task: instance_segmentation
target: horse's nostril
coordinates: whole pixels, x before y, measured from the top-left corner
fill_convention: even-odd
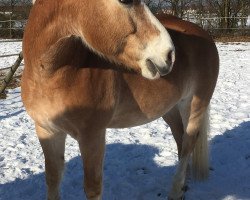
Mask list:
[[[172,50],[171,49],[168,53],[166,63],[170,66],[173,64],[174,60],[174,51]]]
[[[172,50],[168,52],[167,60],[167,64],[171,65],[172,61],[172,55],[173,51]]]
[[[168,54],[168,60],[172,60],[172,49]]]

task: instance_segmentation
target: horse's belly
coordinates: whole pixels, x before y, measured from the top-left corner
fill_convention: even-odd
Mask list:
[[[137,126],[145,124],[150,122],[160,117],[165,114],[160,114],[156,115],[153,117],[148,117],[145,115],[137,113],[127,113],[127,112],[122,114],[116,115],[114,117],[111,121],[108,126],[108,128],[125,128]]]
[[[133,106],[133,104],[129,106],[127,105],[119,105],[111,120],[108,126],[110,128],[123,128],[137,126],[148,123],[163,116],[164,115],[176,104],[176,101],[170,102],[166,100],[160,103],[156,104],[155,103],[151,104],[143,105],[138,104]]]

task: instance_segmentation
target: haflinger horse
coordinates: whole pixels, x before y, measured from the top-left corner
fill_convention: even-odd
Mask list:
[[[31,11],[24,35],[23,42],[23,50],[25,65],[21,85],[23,102],[28,113],[35,122],[36,132],[43,150],[45,161],[46,180],[49,200],[56,200],[60,198],[59,187],[64,166],[65,140],[67,133],[76,139],[79,144],[84,166],[84,189],[88,200],[100,200],[102,196],[102,189],[103,163],[105,148],[105,134],[106,128],[119,128],[136,126],[150,122],[160,117],[164,119],[170,127],[177,145],[178,150],[179,162],[168,197],[175,200],[183,198],[185,182],[189,161],[192,156],[192,175],[199,180],[204,180],[208,175],[208,149],[207,145],[208,107],[217,81],[219,61],[217,50],[213,41],[208,34],[196,25],[171,16],[164,15],[154,16],[140,0],[37,0]]]

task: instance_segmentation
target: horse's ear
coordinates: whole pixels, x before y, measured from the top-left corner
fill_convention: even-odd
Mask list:
[[[42,55],[40,60],[41,64],[41,67],[46,70],[53,71],[54,71],[63,66],[70,65],[75,65],[76,60],[74,59],[76,55],[77,54],[83,50],[84,46],[81,39],[78,37],[73,35],[71,36],[64,37],[60,39],[54,44]]]

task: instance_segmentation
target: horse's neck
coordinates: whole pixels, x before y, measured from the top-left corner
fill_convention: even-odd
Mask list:
[[[78,27],[79,25],[79,16],[75,10],[73,0],[52,1],[48,0],[45,0],[41,2],[37,2],[31,12],[28,24],[26,28],[26,33],[27,32],[24,36],[24,51],[27,57],[31,57],[35,58],[40,59],[42,55],[46,54],[50,47],[52,46],[61,39],[73,35],[80,36],[81,32]],[[83,16],[82,12],[79,13]]]

